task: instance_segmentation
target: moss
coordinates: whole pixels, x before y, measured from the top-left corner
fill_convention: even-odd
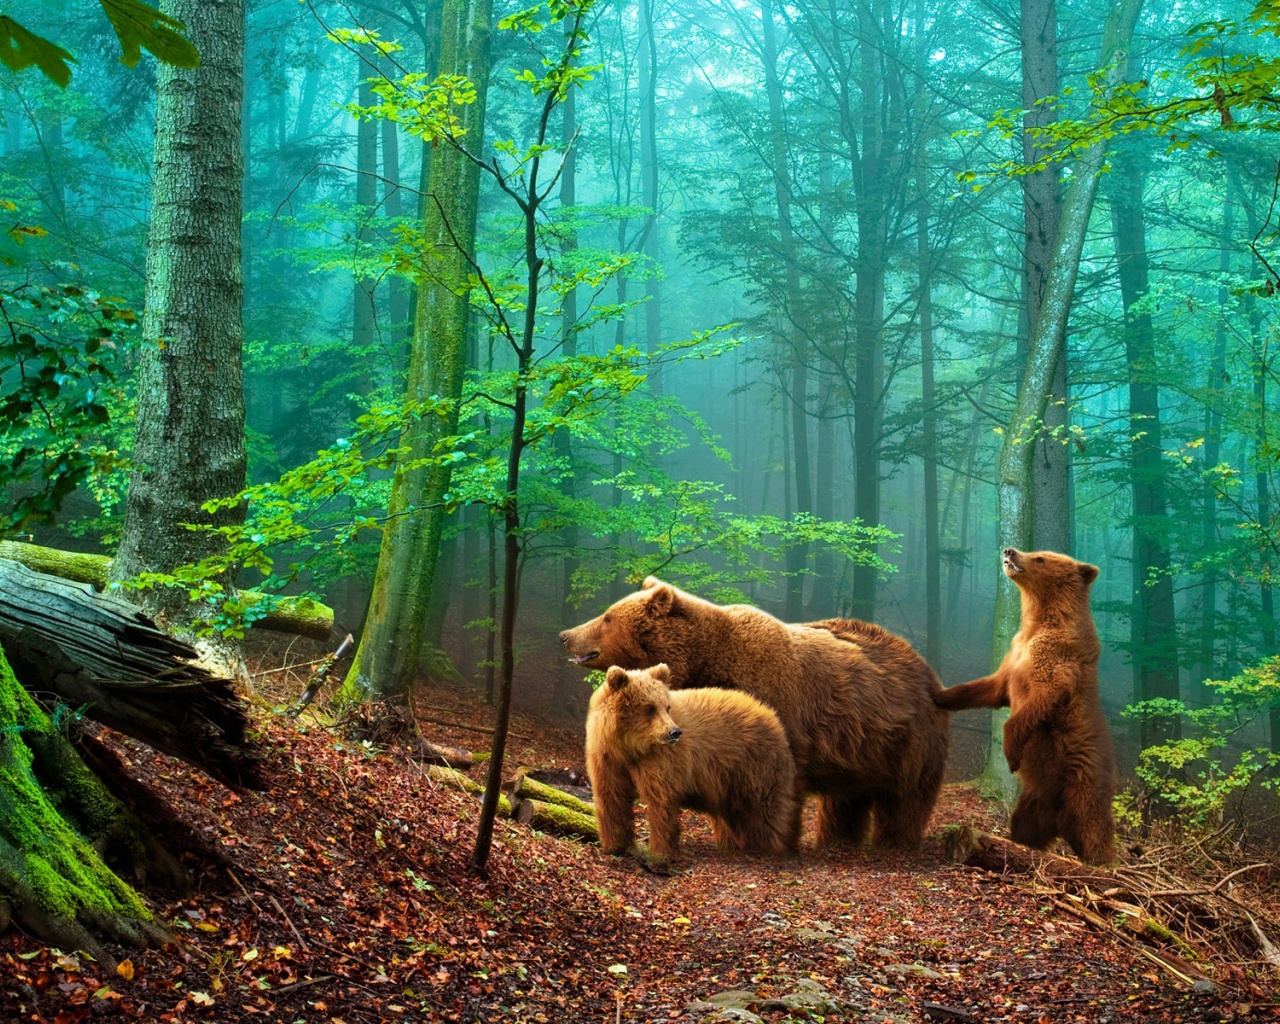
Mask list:
[[[539,800],[525,800],[520,805],[519,820],[541,831],[569,838],[577,838],[595,841],[599,840],[598,826],[594,817],[582,814],[562,805],[544,802]]]
[[[565,792],[526,776],[525,776],[516,795],[529,798],[564,807],[588,818],[594,818],[595,813],[593,805],[582,800],[572,794]]]
[[[89,841],[70,824],[41,784],[40,775],[55,773],[64,801],[84,800],[87,818],[96,816],[107,826],[112,809],[119,807],[96,779],[91,786],[88,771],[50,721],[17,681],[0,650],[0,897],[18,909],[33,900],[48,918],[73,922],[85,912],[151,921],[151,915],[135,892],[105,865]],[[65,748],[60,756],[37,768],[33,747],[54,749]]]

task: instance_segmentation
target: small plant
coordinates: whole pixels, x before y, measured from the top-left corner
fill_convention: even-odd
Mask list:
[[[1124,710],[1127,717],[1172,719],[1182,721],[1190,735],[1144,749],[1135,771],[1149,792],[1161,798],[1186,825],[1200,828],[1222,822],[1229,802],[1257,782],[1266,789],[1274,789],[1280,782],[1274,771],[1280,764],[1280,753],[1263,748],[1240,747],[1240,734],[1280,708],[1280,656],[1269,658],[1228,680],[1205,682],[1220,695],[1220,702],[1203,708],[1191,708],[1181,701],[1165,699],[1145,701]]]

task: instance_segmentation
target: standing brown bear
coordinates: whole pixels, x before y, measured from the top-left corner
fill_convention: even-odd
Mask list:
[[[664,663],[670,667],[671,687],[716,687],[742,690],[777,711],[795,759],[797,804],[807,792],[819,793],[818,842],[863,839],[874,819],[874,839],[880,845],[915,846],[921,841],[941,785],[949,744],[949,718],[932,701],[939,684],[932,670],[904,640],[867,623],[837,619],[817,625],[789,625],[756,608],[744,605],[718,606],[650,577],[639,591],[621,599],[596,619],[560,634],[572,661],[590,667],[642,668]]]
[[[1022,790],[1011,817],[1011,837],[1020,843],[1043,850],[1058,836],[1064,837],[1082,860],[1097,865],[1113,860],[1113,820],[1114,762],[1111,742],[1099,698],[1097,669],[1101,649],[1089,606],[1089,589],[1098,575],[1098,568],[1051,551],[1024,553],[1012,548],[1003,551],[1003,569],[1020,589],[1021,623],[1008,652],[993,675],[941,691],[934,697],[940,708],[1011,707],[1004,729],[1003,747],[1010,769],[1020,774]]]
[[[627,852],[633,841],[633,802],[637,796],[646,803],[652,855],[667,861],[678,851],[681,807],[712,814],[716,839],[721,847],[778,854],[797,848],[801,812],[795,801],[794,764],[782,726],[775,712],[745,694],[717,689],[667,690],[670,674],[665,664],[637,672],[611,666],[604,684],[592,696],[587,722],[586,761],[593,790],[602,848],[611,855]]]

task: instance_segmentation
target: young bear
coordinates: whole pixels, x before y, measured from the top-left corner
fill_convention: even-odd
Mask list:
[[[949,717],[935,706],[931,694],[941,689],[934,673],[906,641],[876,626],[852,620],[834,620],[812,625],[787,625],[761,610],[745,605],[718,606],[650,577],[640,591],[622,598],[594,620],[561,633],[561,640],[574,662],[588,667],[640,669],[663,663],[670,667],[671,688],[712,687],[743,691],[774,709],[782,723],[796,765],[796,804],[801,807],[807,791],[820,794],[817,841],[862,840],[874,818],[875,841],[882,846],[915,846],[921,841],[942,781],[949,745]]]
[[[1011,770],[1019,773],[1023,789],[1012,813],[1011,834],[1016,841],[1041,850],[1061,835],[1085,863],[1104,864],[1113,859],[1113,820],[1114,762],[1111,742],[1099,699],[1097,668],[1101,649],[1089,606],[1089,588],[1099,574],[1096,567],[1050,551],[1024,553],[1012,548],[1003,551],[1003,570],[1020,589],[1021,625],[998,669],[992,675],[941,691],[934,698],[945,709],[1010,706],[1002,746]]]
[[[717,843],[724,848],[778,854],[797,849],[801,812],[795,801],[794,765],[782,726],[775,712],[744,694],[710,688],[669,692],[670,672],[665,664],[639,671],[610,667],[604,684],[592,695],[586,728],[586,764],[593,790],[602,850],[613,855],[627,852],[633,841],[633,803],[637,796],[646,803],[652,855],[669,861],[678,851],[681,807],[711,814]]]

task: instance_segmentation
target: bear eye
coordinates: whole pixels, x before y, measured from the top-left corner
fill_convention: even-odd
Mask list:
[[[1037,562],[1041,562],[1041,564],[1045,560],[1043,556],[1037,556],[1035,560]]]
[[[606,614],[603,619],[603,623],[607,624],[611,622],[611,616],[608,614]]]
[[[652,705],[648,705],[645,712],[648,717],[654,717],[657,712],[656,706]]]

